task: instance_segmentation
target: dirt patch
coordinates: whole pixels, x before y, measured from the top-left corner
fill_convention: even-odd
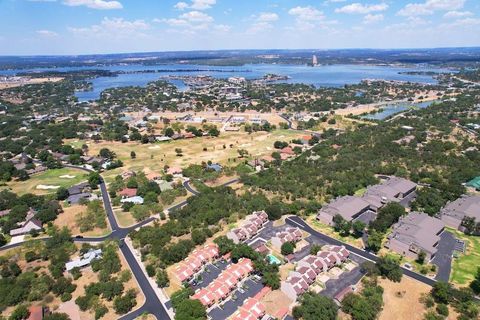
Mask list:
[[[72,235],[95,236],[101,236],[106,234],[110,231],[108,227],[104,229],[96,228],[94,230],[82,233],[77,225],[76,219],[80,214],[84,213],[88,208],[84,205],[74,205],[67,207],[65,206],[63,209],[63,213],[59,214],[54,222],[55,225],[61,228],[65,226],[71,231]]]
[[[395,315],[395,319],[400,320],[419,320],[423,319],[423,315],[426,310],[424,305],[419,300],[423,294],[429,293],[431,287],[404,275],[401,282],[397,283],[384,279],[380,279],[379,283],[384,289],[383,300],[384,298],[384,307],[379,317],[379,320],[391,320],[393,315]]]
[[[281,308],[287,307],[291,305],[294,301],[293,301],[286,296],[282,291],[278,290],[274,290],[274,291],[269,292],[261,301],[265,306],[267,314],[275,315],[279,310]]]

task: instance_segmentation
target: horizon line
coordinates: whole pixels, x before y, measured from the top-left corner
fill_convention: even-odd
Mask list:
[[[257,49],[253,48],[249,49],[203,49],[181,50],[146,51],[138,51],[103,53],[90,53],[68,54],[4,54],[0,54],[0,58],[13,57],[73,57],[92,56],[123,55],[148,54],[171,53],[183,53],[206,52],[218,52],[247,51],[335,51],[346,50],[350,51],[359,50],[376,50],[383,51],[396,50],[400,51],[419,50],[429,50],[452,49],[480,49],[480,45],[474,46],[459,46],[421,47],[413,47],[397,48],[393,47],[379,48],[370,47],[344,48],[311,48],[283,49],[279,48]]]

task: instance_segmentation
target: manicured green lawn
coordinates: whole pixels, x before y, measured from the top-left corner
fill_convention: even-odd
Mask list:
[[[8,183],[5,189],[9,189],[18,194],[32,193],[37,194],[43,194],[54,193],[57,189],[39,189],[36,187],[40,185],[51,186],[70,187],[87,179],[87,175],[84,171],[68,168],[62,168],[60,169],[50,169],[41,173],[33,175],[28,180],[22,181],[13,181]]]
[[[473,280],[478,268],[480,267],[480,237],[470,236],[465,235],[462,233],[455,230],[449,228],[448,231],[453,232],[458,239],[465,240],[467,249],[465,255],[461,254],[458,258],[454,258],[452,264],[452,270],[450,278],[450,281],[458,285],[467,285]]]

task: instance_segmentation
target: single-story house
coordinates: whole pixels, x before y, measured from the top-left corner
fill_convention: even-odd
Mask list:
[[[13,229],[9,232],[11,236],[15,236],[27,234],[33,231],[38,231],[42,230],[42,222],[36,218],[32,218],[25,221],[20,228]]]
[[[142,204],[144,203],[144,199],[140,196],[134,196],[132,197],[126,197],[120,200],[121,203],[125,203],[128,202],[136,204]]]
[[[77,267],[80,268],[84,267],[88,265],[94,260],[101,258],[102,253],[102,249],[90,249],[89,251],[82,256],[82,258],[74,260],[71,261],[66,263],[65,266],[66,270],[69,271]]]
[[[135,188],[125,188],[118,192],[118,195],[122,197],[123,198],[133,197],[137,195],[137,189]]]

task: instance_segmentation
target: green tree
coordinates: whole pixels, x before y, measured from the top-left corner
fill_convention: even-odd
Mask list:
[[[295,243],[288,241],[284,243],[283,243],[281,247],[281,251],[282,255],[286,256],[292,254],[294,252],[295,248]]]
[[[396,282],[400,282],[403,274],[403,272],[400,266],[399,260],[395,257],[390,255],[386,255],[379,258],[379,259],[377,263],[378,270],[379,268],[380,275],[384,276],[390,280]]]
[[[175,319],[180,320],[200,320],[207,319],[207,315],[205,307],[201,304],[199,300],[194,300],[186,299],[181,302],[178,305],[175,309]]]
[[[334,320],[337,318],[338,308],[332,299],[324,296],[308,292],[301,296],[299,306],[294,307],[293,312],[293,316],[295,319],[312,320]]]
[[[373,229],[368,231],[369,232],[367,240],[367,249],[368,249],[376,253],[382,248],[382,243],[384,235],[384,234]]]
[[[8,319],[11,320],[20,320],[27,319],[30,313],[26,305],[18,305],[11,314]]]
[[[135,159],[136,157],[136,152],[135,151],[131,151],[130,154],[131,159]]]
[[[168,287],[170,282],[169,281],[168,275],[166,271],[162,269],[158,269],[160,270],[157,270],[156,281],[157,285],[161,288],[163,288]]]
[[[136,304],[136,295],[134,290],[130,288],[130,290],[126,292],[123,296],[119,296],[114,299],[114,301],[113,305],[114,309],[117,314],[124,314],[130,311]]]
[[[278,202],[274,202],[265,208],[265,212],[267,213],[269,220],[273,221],[276,220],[280,219],[282,216],[282,208]]]
[[[63,187],[60,187],[56,192],[56,199],[60,201],[66,200],[69,196],[69,193],[67,189]]]
[[[101,183],[101,177],[99,173],[97,172],[91,172],[89,175],[88,180],[89,184],[92,189],[97,189],[99,184]]]
[[[416,261],[420,264],[424,264],[426,256],[426,252],[422,250],[418,253]]]
[[[437,281],[433,286],[431,293],[432,296],[437,303],[445,304],[449,303],[452,291],[452,288],[450,284],[446,282],[441,281]]]

